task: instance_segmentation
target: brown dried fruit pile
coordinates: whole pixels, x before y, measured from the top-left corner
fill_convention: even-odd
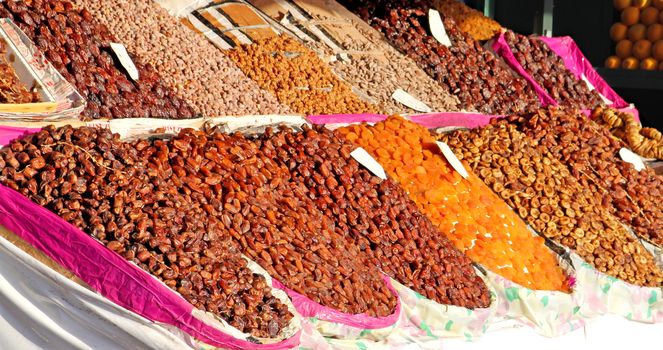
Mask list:
[[[648,127],[644,127],[637,121],[632,113],[624,112],[608,107],[597,107],[592,112],[591,117],[595,122],[608,128],[612,134],[620,139],[628,145],[630,149],[642,157],[663,160],[663,134],[655,128]]]
[[[62,75],[66,79],[75,86],[87,101],[87,106],[81,116],[85,118],[118,118],[137,117],[186,118],[194,117],[194,112],[188,104],[175,96],[174,92],[163,86],[155,69],[148,65],[142,65],[136,57],[132,57],[140,76],[138,82],[132,81],[115,57],[110,48],[110,42],[118,42],[109,32],[106,27],[95,22],[91,13],[84,9],[76,9],[71,2],[56,0],[42,0],[24,1],[8,0],[0,3],[0,17],[12,19],[41,50],[45,56]]]
[[[433,2],[440,12],[446,16],[450,17],[457,23],[459,28],[475,40],[482,41],[491,39],[501,31],[501,27],[499,23],[480,12],[472,8],[457,0],[434,0]]]
[[[192,179],[184,176],[174,164],[186,165],[192,160],[182,153],[177,142],[154,141],[120,142],[118,136],[107,131],[89,128],[74,129],[68,126],[56,129],[51,126],[37,133],[15,141],[0,151],[0,182],[16,190],[97,239],[107,247],[154,275],[196,307],[216,314],[241,331],[260,337],[275,337],[292,317],[286,306],[273,296],[265,278],[252,272],[228,235],[222,221],[208,214],[208,208],[201,193],[193,190]]]
[[[441,44],[428,32],[427,10],[431,7],[427,2],[419,1],[383,0],[379,1],[343,0],[342,3],[383,34],[393,46],[412,59],[447,91],[460,99],[460,108],[473,109],[488,114],[502,114],[532,111],[539,105],[538,97],[526,81],[512,73],[506,65],[468,36],[460,31],[452,19],[444,19],[444,25],[453,45],[449,48]]]
[[[646,286],[660,286],[663,282],[663,272],[656,265],[652,256],[637,239],[626,230],[617,219],[601,206],[601,200],[593,189],[576,180],[567,167],[548,151],[547,147],[518,131],[515,126],[503,121],[493,121],[490,125],[472,130],[459,131],[440,136],[455,152],[460,158],[469,163],[475,173],[531,225],[544,236],[577,252],[581,257],[601,272],[637,285]]]
[[[295,112],[309,115],[324,114],[353,113],[373,113],[377,111],[375,106],[363,101],[353,93],[352,88],[333,74],[328,67],[315,53],[287,35],[284,34],[276,37],[259,40],[252,44],[240,46],[225,52],[248,76],[257,82],[260,87],[274,93],[279,101],[288,106]]]
[[[227,232],[240,247],[241,251],[259,264],[272,276],[291,289],[321,304],[343,312],[354,314],[365,313],[372,316],[386,316],[392,314],[396,304],[396,298],[388,289],[378,269],[370,264],[367,258],[356,245],[346,241],[343,233],[334,231],[332,219],[324,215],[315,201],[308,196],[305,184],[292,178],[290,174],[291,169],[275,161],[275,152],[285,152],[281,150],[267,151],[239,134],[214,133],[209,135],[202,132],[190,131],[173,141],[182,157],[176,164],[171,161],[173,171],[185,178],[187,186],[200,198],[209,214],[218,218]],[[301,150],[298,155],[311,154],[313,149]]]
[[[572,174],[583,186],[587,186],[595,193],[602,195],[602,205],[623,222],[631,227],[637,235],[660,247],[663,247],[663,206],[660,201],[663,196],[663,177],[659,176],[650,168],[638,171],[630,164],[620,159],[619,150],[627,146],[613,137],[608,129],[590,121],[581,112],[558,109],[549,109],[538,113],[528,119],[515,117],[510,119],[521,131],[549,149],[554,156],[568,166]]]
[[[10,104],[39,102],[40,100],[39,95],[35,92],[30,92],[26,86],[19,79],[12,65],[6,60],[7,48],[7,43],[3,40],[0,39],[0,103],[12,103]]]
[[[549,48],[544,42],[533,36],[524,36],[508,30],[505,34],[505,38],[518,62],[551,97],[561,105],[582,109],[591,109],[604,104],[600,96],[596,90],[591,90],[583,80],[579,79],[570,71],[566,67],[562,59]]]
[[[450,304],[470,308],[490,306],[490,296],[486,286],[476,274],[469,259],[454,247],[452,243],[434,227],[430,220],[419,211],[415,203],[408,198],[404,190],[391,180],[384,181],[372,175],[349,155],[355,147],[340,139],[330,131],[321,126],[298,133],[286,130],[273,134],[265,134],[261,139],[261,151],[270,156],[277,162],[291,169],[292,181],[303,184],[304,196],[312,198],[330,224],[329,231],[336,232],[361,249],[362,253],[370,257],[370,262],[395,279],[430,299],[442,304]]]
[[[177,18],[170,16],[166,10],[153,0],[73,0],[78,4],[87,9],[94,15],[96,20],[108,27],[111,33],[123,43],[143,61],[158,68],[164,82],[199,112],[206,116],[213,117],[228,115],[289,114],[291,109],[279,103],[274,95],[261,89],[255,82],[250,79],[227,57],[206,38],[183,25]]]

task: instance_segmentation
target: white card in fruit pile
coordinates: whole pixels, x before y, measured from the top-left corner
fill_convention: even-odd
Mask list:
[[[621,148],[619,152],[619,154],[622,160],[631,164],[632,164],[637,171],[641,171],[641,170],[645,169],[645,165],[641,157],[633,152],[626,148]]]
[[[360,147],[349,154],[354,158],[354,159],[365,167],[375,175],[379,177],[384,180],[388,179],[387,178],[386,174],[383,168],[367,151]]]
[[[436,143],[446,158],[454,169],[464,178],[468,178],[469,174],[466,170],[463,165],[450,148],[447,144],[441,141],[437,141]]]
[[[433,110],[424,103],[413,96],[409,94],[405,91],[399,88],[393,93],[391,97],[396,101],[416,111],[425,113],[429,113]]]
[[[131,78],[136,82],[139,78],[139,73],[135,65],[129,55],[124,45],[117,43],[110,43],[111,48],[114,52],[122,65],[126,70]]]
[[[429,9],[428,15],[429,19],[429,24],[431,32],[433,36],[439,42],[443,45],[447,47],[451,47],[452,43],[447,33],[443,23],[440,15],[438,11],[433,9]]]

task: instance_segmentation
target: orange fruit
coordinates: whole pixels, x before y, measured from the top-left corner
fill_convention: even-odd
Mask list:
[[[622,11],[621,16],[621,22],[629,26],[638,23],[639,19],[640,11],[637,7],[629,6]]]
[[[622,40],[617,43],[616,48],[616,54],[619,58],[623,59],[628,57],[631,56],[632,48],[633,48],[633,44],[631,41],[627,40]]]
[[[644,38],[646,34],[646,26],[643,24],[639,23],[629,27],[627,33],[628,39],[632,41],[633,42],[635,42]]]
[[[658,62],[654,59],[650,57],[641,61],[640,65],[640,69],[647,70],[656,70],[658,65]]]
[[[633,46],[632,51],[634,56],[639,59],[642,60],[646,58],[651,56],[651,52],[652,46],[651,42],[647,40],[638,40]]]
[[[652,51],[652,56],[658,61],[663,61],[663,40],[658,40],[658,41],[654,43]]]
[[[639,65],[639,60],[634,57],[628,57],[622,61],[622,68],[631,70],[633,69],[637,69]]]
[[[621,11],[626,8],[626,7],[631,6],[631,0],[613,0],[613,4],[615,8],[619,11]]]
[[[605,67],[607,68],[614,69],[619,68],[621,63],[621,59],[619,57],[612,55],[614,56],[609,56],[605,61]]]
[[[661,39],[663,39],[663,24],[657,23],[650,25],[647,30],[647,36],[646,34],[647,39],[653,43]]]
[[[659,10],[663,10],[663,0],[653,0],[651,5]]]
[[[610,37],[613,41],[617,42],[626,38],[628,27],[622,23],[618,22],[614,24],[613,24],[610,29]]]
[[[633,6],[640,9],[643,9],[649,6],[650,2],[650,0],[633,0]]]
[[[643,9],[640,15],[640,22],[646,25],[650,25],[656,23],[658,20],[659,14],[659,10],[654,7],[648,7],[644,9]]]

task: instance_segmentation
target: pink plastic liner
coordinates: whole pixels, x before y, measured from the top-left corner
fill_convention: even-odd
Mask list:
[[[18,127],[0,126],[0,145],[6,145],[11,141],[17,138],[27,134],[36,132],[40,130],[40,128],[28,128]]]
[[[397,302],[396,308],[391,315],[384,317],[374,317],[363,314],[352,314],[344,313],[322,305],[295,291],[288,288],[274,278],[271,286],[275,288],[280,289],[286,292],[292,301],[297,311],[304,317],[314,317],[320,320],[341,324],[360,329],[376,329],[385,328],[394,325],[400,316],[401,310],[401,302],[397,292],[393,287],[388,276],[383,275],[383,278],[389,290],[396,296]]]
[[[19,193],[0,184],[0,224],[5,227],[73,273],[95,290],[111,301],[150,320],[175,326],[202,342],[221,348],[274,350],[294,348],[300,344],[301,331],[288,339],[275,344],[257,344],[235,338],[216,329],[195,318],[192,314],[193,306],[180,296],[149,274],[109,249],[53,213],[33,202]],[[2,133],[3,139],[9,137]],[[17,135],[25,134],[26,130]]]
[[[538,38],[549,46],[550,49],[562,58],[566,67],[580,80],[583,73],[587,79],[596,89],[600,93],[606,98],[612,102],[612,107],[617,108],[623,108],[630,105],[620,97],[605,81],[594,69],[591,63],[586,58],[572,38],[568,36],[558,37],[548,37],[542,36]]]
[[[339,123],[362,122],[378,122],[387,119],[387,115],[377,114],[336,114],[332,115],[320,115],[308,116],[307,119],[313,124],[335,124]]]
[[[412,121],[427,128],[435,128],[457,126],[472,128],[480,127],[489,124],[490,120],[496,118],[502,118],[505,116],[497,115],[487,115],[476,113],[440,112],[442,113],[434,113],[411,116],[408,118]]]
[[[545,89],[541,87],[535,79],[526,71],[515,57],[504,36],[502,31],[499,36],[493,41],[492,47],[494,52],[499,56],[514,70],[530,84],[537,94],[542,105],[542,106],[559,105],[548,93]]]

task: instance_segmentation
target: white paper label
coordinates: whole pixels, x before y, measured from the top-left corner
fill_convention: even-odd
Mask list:
[[[436,143],[446,158],[454,169],[464,178],[468,178],[469,174],[466,170],[463,165],[450,148],[447,144],[441,141],[437,141]]]
[[[593,91],[597,89],[593,86],[593,85],[587,78],[584,74],[581,74],[581,78],[585,83],[588,87],[590,91]],[[604,96],[598,90],[595,92],[597,92],[605,104],[612,104],[612,101],[611,101]]]
[[[356,149],[350,154],[354,159],[365,167],[375,175],[384,180],[388,179],[387,178],[386,174],[383,168],[367,151],[360,147]]]
[[[405,91],[399,88],[393,93],[391,97],[398,102],[418,112],[429,113],[433,110],[424,103],[413,96],[409,94]]]
[[[430,8],[428,13],[430,30],[434,38],[443,45],[447,47],[451,47],[452,43],[449,37],[446,32],[445,28],[440,15],[438,11]]]
[[[632,164],[637,171],[641,171],[641,170],[645,169],[645,165],[641,157],[630,150],[626,148],[621,148],[619,152],[619,154],[622,160],[631,164]]]
[[[117,43],[110,43],[111,48],[114,52],[118,58],[123,67],[124,67],[133,81],[138,81],[139,77],[139,73],[135,65],[129,55],[124,45]]]

